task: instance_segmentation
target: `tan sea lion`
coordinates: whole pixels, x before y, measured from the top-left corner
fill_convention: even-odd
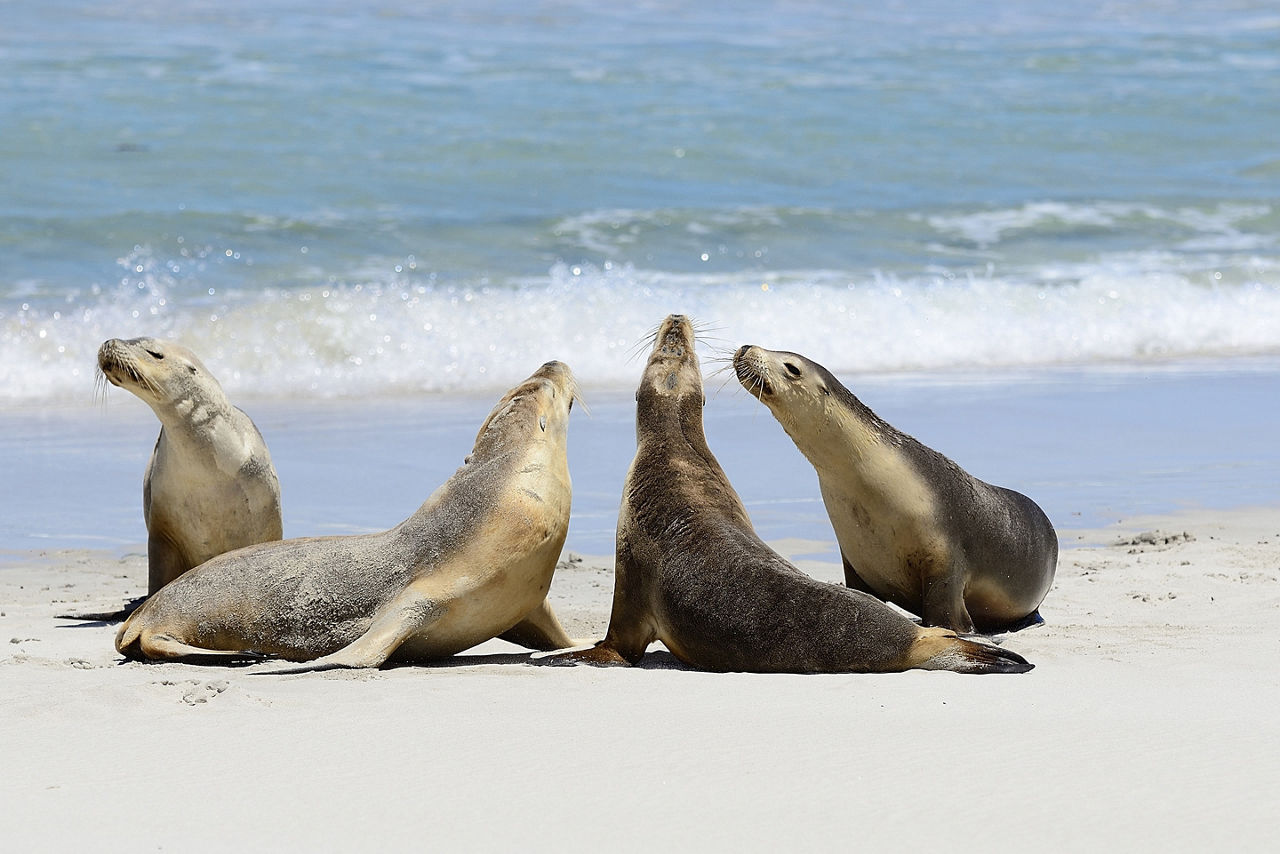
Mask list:
[[[497,636],[537,649],[557,649],[572,645],[545,599],[567,531],[571,497],[566,445],[569,413],[577,391],[571,371],[561,362],[549,362],[504,396],[483,423],[467,461],[410,517],[388,531],[375,534],[294,539],[248,547],[213,559],[166,586],[135,612],[116,634],[116,648],[129,658],[193,660],[264,656],[312,662],[314,667],[377,667],[389,659],[414,662],[445,657]]]
[[[637,451],[625,482],[617,530],[614,600],[607,636],[592,648],[541,659],[541,663],[637,664],[652,641],[659,640],[685,665],[713,671],[795,672],[895,672],[911,668],[942,669],[973,673],[1024,672],[1033,667],[1014,652],[956,637],[949,629],[921,628],[873,596],[809,577],[768,547],[756,535],[745,508],[706,443],[703,428],[704,395],[693,329],[687,317],[672,314],[661,325],[637,393]]]
[[[747,345],[738,350],[732,362],[741,385],[766,405],[817,471],[821,493],[841,550],[847,586],[873,594],[920,616],[926,625],[946,627],[960,633],[1009,631],[1042,622],[1037,609],[1053,583],[1059,546],[1054,528],[1039,506],[1023,494],[977,480],[947,458],[883,421],[820,365],[800,355]]]
[[[281,539],[282,533],[280,486],[264,439],[249,416],[231,404],[217,380],[192,351],[175,342],[151,338],[111,339],[103,343],[97,356],[100,375],[113,385],[126,389],[149,405],[161,422],[161,429],[146,469],[143,486],[143,514],[148,533],[148,595],[152,595],[175,578],[215,556],[248,545]],[[82,615],[92,619],[118,619],[130,612],[128,608],[118,613]]]

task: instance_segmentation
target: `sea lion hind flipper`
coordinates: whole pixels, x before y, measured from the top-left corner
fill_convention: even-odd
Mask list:
[[[549,651],[563,649],[574,646],[574,641],[569,638],[547,601],[544,599],[515,626],[499,635],[500,639],[531,649],[541,651]]]
[[[596,666],[629,666],[633,663],[629,661],[604,641],[601,641],[585,649],[578,649],[561,652],[546,656],[539,656],[531,659],[531,663],[540,665],[555,666],[571,666],[579,664],[584,664]]]
[[[930,630],[926,629],[916,640],[911,649],[908,667],[930,670],[948,670],[961,673],[979,674],[996,673],[1024,673],[1035,667],[1019,654],[991,644],[978,642],[958,637],[954,633],[939,629]]]
[[[1021,631],[1028,628],[1044,625],[1045,621],[1037,608],[1025,617],[1003,628],[1000,633],[1011,633]]]
[[[87,622],[116,623],[121,622],[127,618],[147,600],[147,595],[129,600],[118,611],[93,612],[81,614],[63,614],[55,615],[55,619],[63,619]]]
[[[133,643],[126,644],[125,648],[118,647],[119,651],[128,658],[150,661],[178,661],[191,664],[211,664],[224,665],[236,663],[249,664],[261,661],[266,657],[261,654],[244,650],[216,650],[189,645],[164,632],[152,632],[144,630],[137,635]]]

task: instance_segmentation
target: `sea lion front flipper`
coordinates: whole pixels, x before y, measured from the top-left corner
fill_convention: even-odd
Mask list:
[[[921,617],[925,626],[934,626],[950,629],[958,634],[973,634],[975,630],[973,622],[965,604],[962,574],[949,566],[943,575],[934,577],[924,576],[924,593]]]
[[[160,528],[160,522],[148,521],[149,528],[147,552],[148,562],[148,595],[153,595],[168,583],[192,568],[177,546],[168,537],[156,534],[156,529]]]
[[[881,598],[862,578],[841,551],[845,582],[845,586],[851,589],[869,594],[877,598]]]
[[[615,583],[613,604],[608,630],[605,638],[587,649],[569,651],[535,658],[532,663],[550,665],[563,665],[586,664],[600,666],[634,665],[640,661],[652,641],[656,639],[656,632],[649,616],[644,595],[645,574],[633,565],[630,549],[624,540],[618,546],[615,562]]]
[[[366,632],[342,649],[307,663],[302,669],[316,670],[339,668],[373,668],[381,666],[405,640],[439,620],[444,614],[444,606],[437,598],[429,597],[410,587],[379,609]]]
[[[574,645],[573,640],[569,638],[547,601],[544,599],[515,626],[498,636],[501,639],[533,650],[548,651],[568,648]]]
[[[615,556],[615,588],[610,620],[606,636],[595,648],[599,650],[592,659],[583,658],[584,663],[603,664],[618,663],[611,660],[610,653],[634,665],[642,659],[650,643],[658,638],[647,595],[650,575],[646,568],[635,559],[630,542],[625,536],[620,535]],[[620,516],[620,527],[627,516]]]

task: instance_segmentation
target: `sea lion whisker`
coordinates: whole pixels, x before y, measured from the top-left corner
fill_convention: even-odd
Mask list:
[[[699,342],[706,344],[714,351],[724,351],[728,350],[729,339],[717,336],[707,335],[699,332],[696,337]]]
[[[630,364],[647,355],[653,348],[656,344],[659,330],[655,329],[652,333],[635,342],[630,348],[628,348],[626,361]]]
[[[706,379],[712,379],[733,370],[733,365],[730,363],[725,363],[706,374]]]
[[[724,388],[734,381],[735,377],[731,375],[725,377],[721,383],[714,389],[713,396],[717,397],[723,392]],[[725,373],[724,369],[721,369],[708,376],[708,379],[714,377],[718,374]]]
[[[108,402],[107,387],[110,383],[101,369],[97,369],[95,373],[93,387],[93,399],[95,404],[99,404],[105,409]]]
[[[592,413],[588,404],[582,393],[576,377],[570,379],[568,390],[571,396],[570,406],[578,405],[587,417],[591,417]]]
[[[627,362],[634,361],[636,357],[644,352],[645,350],[650,349],[656,344],[658,334],[662,330],[660,325],[651,328],[646,332],[628,348]]]
[[[142,383],[155,395],[161,395],[162,391],[158,381],[152,376],[148,374],[143,374],[138,368],[136,362],[134,368],[136,375],[140,378]]]
[[[709,357],[703,360],[706,363],[718,366],[714,369],[718,372],[731,369],[734,367],[732,361],[723,357]]]

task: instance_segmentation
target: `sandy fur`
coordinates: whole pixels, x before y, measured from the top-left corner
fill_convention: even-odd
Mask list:
[[[487,418],[464,465],[408,519],[386,532],[359,536],[308,538],[254,546],[220,557],[177,580],[147,602],[119,630],[116,647],[130,656],[150,658],[189,654],[189,649],[270,655],[327,666],[374,667],[392,658],[416,661],[447,656],[505,632],[542,605],[567,531],[571,493],[565,445],[574,384],[566,366],[551,362],[503,398]],[[568,646],[569,640],[554,622],[549,645]]]

